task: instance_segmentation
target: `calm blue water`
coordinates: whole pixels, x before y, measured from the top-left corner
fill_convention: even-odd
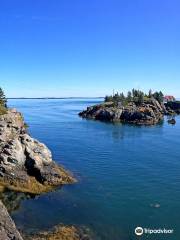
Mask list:
[[[24,115],[26,121],[30,127],[29,130],[32,136],[47,144],[53,153],[54,160],[60,163],[73,172],[79,181],[76,185],[67,186],[50,193],[42,195],[34,199],[30,199],[22,201],[19,209],[13,212],[12,215],[18,226],[22,228],[26,231],[46,229],[60,223],[83,225],[90,227],[96,235],[93,239],[104,240],[125,240],[136,239],[134,232],[134,227],[139,226],[150,228],[167,228],[174,229],[175,233],[170,236],[157,236],[149,237],[149,235],[140,239],[180,239],[180,125],[180,117],[176,118],[177,122],[176,126],[168,125],[165,120],[164,124],[151,127],[139,127],[119,124],[115,125],[89,120],[84,120],[78,117],[78,112],[90,105],[96,104],[99,100],[95,99],[88,99],[84,100],[80,99],[70,100],[10,100],[9,105],[18,108]],[[156,204],[160,204],[158,208],[153,207]]]

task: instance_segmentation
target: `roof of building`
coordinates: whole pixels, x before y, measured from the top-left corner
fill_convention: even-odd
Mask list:
[[[163,99],[168,99],[166,100],[171,99],[175,99],[175,97],[173,96],[168,95],[163,97],[165,98]]]

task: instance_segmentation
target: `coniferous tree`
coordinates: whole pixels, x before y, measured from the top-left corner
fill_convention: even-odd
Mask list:
[[[2,89],[1,87],[0,90],[0,105],[3,107],[7,108],[7,99],[5,95],[3,90]]]
[[[153,97],[152,96],[152,90],[150,88],[148,95],[149,98]]]
[[[132,101],[132,95],[131,91],[128,91],[127,96],[127,100],[128,102]]]
[[[144,93],[140,91],[139,90],[138,95],[137,103],[140,105],[144,102]]]
[[[164,96],[162,92],[161,91],[159,92],[155,92],[153,95],[154,98],[160,103],[164,102],[163,101]]]
[[[123,92],[122,93],[118,93],[118,92],[112,96],[106,96],[105,98],[105,102],[112,102],[116,105],[122,104],[121,105],[125,106],[129,103],[133,101],[136,104],[140,105],[147,101],[152,100],[152,98],[156,99],[159,103],[162,103],[164,98],[164,96],[162,92],[157,92],[157,91],[153,93],[150,89],[148,93],[146,93],[140,90],[134,89],[131,90],[133,91],[129,91],[126,96],[125,96]]]
[[[108,102],[113,102],[113,97],[111,96],[105,96],[105,100],[103,101]]]

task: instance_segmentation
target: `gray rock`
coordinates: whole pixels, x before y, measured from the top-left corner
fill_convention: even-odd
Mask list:
[[[25,189],[27,188],[31,188],[31,184],[34,188],[35,183],[33,177],[35,178],[37,182],[36,191],[41,188],[38,184],[44,184],[53,186],[74,182],[74,179],[62,168],[53,162],[52,157],[51,151],[42,143],[34,139],[27,133],[22,115],[14,109],[12,110],[8,110],[7,114],[0,116],[1,135],[0,138],[1,139],[0,144],[0,183],[7,184],[17,187],[22,186],[22,191],[31,191],[31,189]],[[17,189],[21,191],[21,188]],[[33,181],[32,184],[29,182]]]
[[[164,108],[155,99],[153,99],[144,103],[139,106],[134,103],[135,102],[130,102],[126,107],[120,106],[116,106],[111,103],[109,104],[105,103],[89,107],[86,110],[79,113],[79,116],[86,118],[94,119],[103,121],[114,122],[118,121],[122,122],[135,124],[142,125],[142,124],[147,125],[151,125],[156,124],[162,120],[163,118],[164,112]]]
[[[4,205],[3,205],[1,201],[0,202],[0,240],[23,240],[23,239],[20,234],[16,228],[15,224],[9,215]]]

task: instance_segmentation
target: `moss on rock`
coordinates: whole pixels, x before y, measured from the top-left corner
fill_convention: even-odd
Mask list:
[[[77,228],[74,226],[60,226],[62,225],[54,227],[52,230],[48,231],[42,232],[41,233],[30,236],[25,236],[24,238],[27,240],[90,240],[90,236],[88,232],[83,230],[84,229]]]

